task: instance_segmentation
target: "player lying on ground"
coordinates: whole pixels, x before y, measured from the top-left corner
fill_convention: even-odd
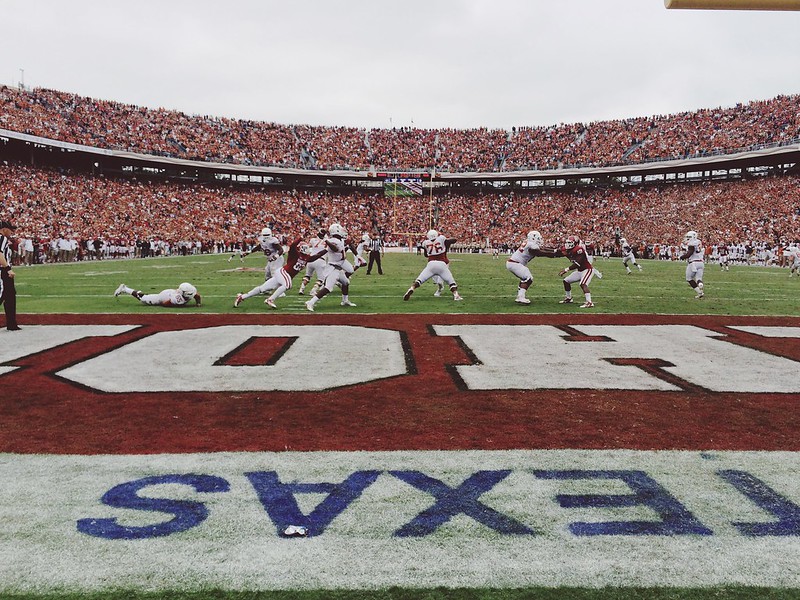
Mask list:
[[[166,289],[157,294],[145,294],[144,292],[130,288],[123,283],[115,290],[114,297],[117,297],[123,294],[127,294],[137,299],[144,304],[153,306],[174,307],[185,307],[193,298],[197,307],[201,305],[201,297],[195,286],[190,283],[185,282],[180,284],[177,289]]]

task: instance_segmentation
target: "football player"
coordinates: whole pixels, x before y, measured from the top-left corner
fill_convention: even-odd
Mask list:
[[[556,253],[555,249],[547,249],[543,247],[543,239],[541,235],[537,230],[529,231],[524,242],[510,257],[506,263],[507,270],[517,277],[520,281],[518,285],[517,295],[515,301],[516,303],[528,305],[531,301],[526,297],[526,293],[533,281],[533,276],[527,264],[536,256],[543,256],[551,258],[555,257]]]
[[[800,276],[800,240],[795,240],[795,242],[784,249],[783,253],[786,263],[790,270],[789,277],[795,274]]]
[[[284,260],[283,256],[284,252],[283,246],[278,238],[274,236],[271,228],[265,226],[261,231],[257,239],[259,243],[259,247],[263,252],[267,259],[267,263],[265,269],[265,281],[275,277],[283,266]],[[256,250],[254,250],[244,251],[240,254],[241,260]]]
[[[265,294],[271,290],[275,291],[264,301],[270,308],[277,309],[275,300],[284,295],[286,291],[292,288],[292,281],[295,275],[306,268],[307,264],[323,257],[326,253],[326,249],[319,249],[315,252],[298,237],[290,244],[285,264],[281,267],[277,274],[262,284],[245,293],[238,293],[234,302],[234,308],[239,307],[244,300],[260,294]]]
[[[151,306],[174,307],[186,307],[190,301],[194,300],[196,306],[201,306],[201,297],[195,286],[188,282],[184,282],[179,285],[177,289],[167,289],[157,294],[145,294],[144,292],[130,288],[123,283],[115,290],[114,297],[118,297],[123,294],[131,295],[142,303]]]
[[[557,256],[564,256],[571,261],[570,265],[563,268],[558,275],[564,277],[563,281],[565,296],[559,303],[566,304],[573,303],[571,288],[572,283],[579,283],[585,297],[585,302],[579,306],[583,308],[590,308],[594,307],[589,286],[591,281],[596,273],[600,279],[603,275],[593,267],[592,260],[578,236],[572,235],[566,239],[562,248],[558,251]]]
[[[684,253],[680,256],[680,260],[687,260],[686,275],[686,281],[696,293],[695,298],[701,300],[704,296],[704,284],[702,280],[704,272],[704,249],[696,231],[691,230],[687,232],[684,238]]]
[[[313,295],[322,282],[322,275],[327,265],[324,259],[324,252],[323,257],[307,263],[305,274],[302,279],[298,294],[303,296],[305,289],[312,277],[316,275],[316,281],[312,293]],[[326,250],[325,239],[328,233],[322,228],[317,234],[308,241],[308,245],[311,251],[315,254],[321,250]]]
[[[457,284],[449,268],[449,260],[447,256],[447,249],[455,242],[455,238],[447,238],[435,230],[431,229],[426,233],[426,238],[422,243],[422,249],[429,262],[403,296],[404,301],[409,300],[415,289],[419,288],[424,282],[435,276],[439,276],[443,282],[447,284],[452,292],[454,301],[460,301],[464,298],[459,294]]]
[[[305,304],[308,311],[314,312],[315,305],[324,297],[331,292],[338,283],[342,290],[342,298],[341,305],[355,307],[356,305],[349,301],[349,278],[354,271],[354,266],[345,258],[348,246],[345,240],[347,232],[343,226],[338,223],[333,223],[328,230],[329,235],[325,241],[327,266],[323,274],[323,284]]]
[[[628,242],[626,238],[622,237],[619,242],[621,249],[623,266],[626,268],[626,274],[631,274],[632,272],[630,265],[636,266],[641,273],[642,267],[637,261],[632,247]]]

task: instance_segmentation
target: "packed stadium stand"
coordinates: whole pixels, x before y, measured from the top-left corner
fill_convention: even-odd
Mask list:
[[[242,243],[265,225],[287,235],[310,231],[337,220],[353,232],[380,230],[388,242],[403,245],[434,224],[468,248],[511,246],[531,227],[553,242],[574,233],[603,245],[621,231],[643,245],[675,244],[686,229],[698,229],[709,242],[757,241],[768,244],[800,238],[800,96],[784,96],[722,108],[610,121],[501,129],[374,129],[276,124],[145,108],[46,89],[29,90],[0,86],[0,188],[4,214],[18,222],[18,234],[45,241],[63,237],[131,245],[137,240],[160,240],[171,245],[200,243],[208,251]],[[382,179],[395,173],[425,178],[425,194],[415,197],[390,197],[383,192]]]

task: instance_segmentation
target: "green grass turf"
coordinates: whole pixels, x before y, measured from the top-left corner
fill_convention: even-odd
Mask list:
[[[707,265],[705,273],[706,298],[698,301],[684,279],[685,262],[641,261],[645,270],[626,275],[620,259],[600,260],[595,263],[605,277],[591,281],[594,309],[579,309],[584,294],[573,284],[574,305],[560,305],[564,290],[557,271],[568,262],[564,259],[534,259],[530,264],[535,279],[527,295],[533,302],[525,307],[514,302],[518,280],[505,269],[505,256],[495,260],[490,255],[452,254],[451,267],[465,301],[455,303],[447,289],[440,298],[433,297],[434,287],[430,281],[422,286],[407,303],[401,300],[404,293],[425,265],[423,257],[402,253],[387,253],[384,258],[384,275],[358,270],[352,279],[350,298],[358,307],[340,307],[341,295],[337,290],[317,304],[317,313],[466,313],[474,314],[537,313],[635,313],[737,315],[800,315],[800,277],[789,277],[788,270],[774,267],[734,266],[724,273],[715,265]],[[166,310],[142,305],[130,296],[112,297],[120,282],[150,294],[188,281],[195,284],[204,298],[203,307],[188,310],[217,313],[260,313],[271,310],[263,304],[264,296],[251,298],[234,310],[232,303],[237,293],[248,291],[263,282],[264,257],[256,255],[228,262],[228,255],[204,255],[196,256],[128,260],[94,261],[17,268],[18,313],[146,313]],[[279,313],[307,312],[303,303],[308,297],[298,295],[300,275],[286,297],[278,299]],[[236,271],[243,266],[255,271]]]
[[[226,254],[135,260],[119,260],[16,268],[19,313],[148,313],[169,310],[145,306],[128,296],[112,297],[120,282],[149,293],[176,286],[184,280],[194,283],[204,297],[204,306],[185,310],[219,313],[269,313],[261,297],[252,298],[235,310],[231,304],[237,292],[247,291],[263,282],[264,257],[255,256],[229,262]],[[451,255],[451,267],[465,301],[456,303],[446,291],[441,298],[433,298],[434,285],[427,283],[406,303],[401,296],[425,265],[423,257],[389,252],[384,257],[384,275],[365,275],[365,269],[359,270],[352,279],[351,298],[359,307],[342,308],[338,291],[319,302],[317,313],[586,313],[578,307],[583,295],[574,285],[575,305],[560,305],[564,291],[557,271],[567,263],[564,259],[535,259],[531,264],[535,282],[527,294],[533,303],[525,307],[514,303],[518,279],[505,270],[505,256],[497,260],[487,255]],[[787,269],[737,266],[724,273],[715,265],[706,266],[706,298],[698,301],[684,280],[685,264],[643,260],[644,271],[626,275],[620,259],[598,260],[596,265],[605,275],[591,284],[595,308],[587,312],[610,313],[750,315],[798,315],[800,278],[789,278]],[[533,588],[503,590],[392,589],[375,591],[329,590],[302,592],[230,592],[226,591],[145,593],[126,590],[87,594],[58,594],[5,596],[28,600],[97,600],[137,598],[152,600],[198,600],[208,598],[232,600],[346,600],[366,598],[382,600],[520,600],[524,599],[627,600],[786,600],[800,598],[800,590],[727,587],[697,589],[675,588],[607,588],[603,589]],[[278,301],[279,313],[305,313],[304,296],[298,296],[299,275],[292,291]],[[259,271],[235,271],[242,265]]]

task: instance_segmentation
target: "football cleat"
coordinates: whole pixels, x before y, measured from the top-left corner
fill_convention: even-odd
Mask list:
[[[531,301],[527,298],[523,297],[519,297],[515,299],[515,303],[527,305],[531,303]]]
[[[314,312],[314,306],[311,302],[310,300],[304,303],[306,308],[306,309],[311,312]]]
[[[594,274],[598,279],[602,279],[603,275],[599,270],[595,269],[594,270]]]
[[[440,297],[441,295],[442,290],[440,289],[438,289],[434,292],[433,296],[436,297]],[[791,278],[791,273],[790,276]]]
[[[243,294],[239,293],[238,293],[234,301],[233,307],[234,305],[235,309],[237,307],[241,304],[244,299]]]
[[[590,301],[587,301],[581,305],[580,304],[580,308],[590,308],[594,307],[594,303]]]
[[[404,301],[408,301],[413,293],[415,289],[411,288],[410,287],[404,295],[403,298]]]
[[[558,302],[561,304],[566,304],[573,303],[573,299],[571,297],[569,298],[565,298]]]
[[[341,306],[343,306],[356,307],[357,305],[353,303],[348,300],[341,302]]]
[[[453,300],[456,301],[462,301],[463,299],[463,297],[456,292],[454,295]]]
[[[275,309],[277,309],[278,308],[274,301],[269,298],[268,297],[265,301],[265,305],[266,303],[270,308]]]
[[[125,285],[124,283],[123,283],[119,285],[114,294],[114,297],[117,297],[123,293],[124,293]]]

